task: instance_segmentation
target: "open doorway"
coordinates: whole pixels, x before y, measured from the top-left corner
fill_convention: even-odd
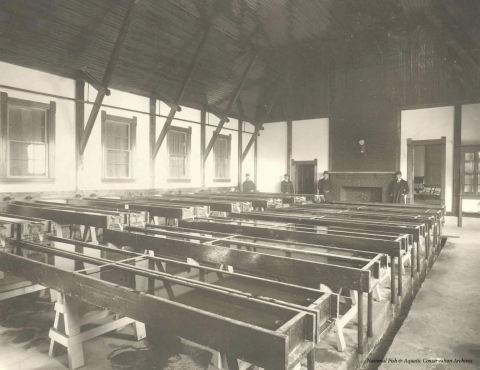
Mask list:
[[[445,204],[446,144],[445,136],[438,140],[407,140],[408,152],[407,151],[408,161],[408,170],[407,179],[410,189],[410,203],[425,204],[434,204],[436,205]]]
[[[292,160],[293,174],[295,190],[296,194],[316,194],[316,187],[317,159],[310,161],[298,161]]]

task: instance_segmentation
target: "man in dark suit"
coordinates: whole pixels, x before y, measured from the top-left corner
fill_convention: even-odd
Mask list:
[[[395,172],[396,179],[391,182],[389,186],[389,194],[391,203],[405,204],[405,197],[409,192],[409,187],[407,181],[402,179],[402,173],[399,171]]]
[[[294,189],[292,181],[291,183],[288,173],[284,175],[284,179],[281,183],[281,192],[284,193],[288,194],[292,194],[294,193]]]
[[[328,196],[330,192],[331,184],[328,171],[324,171],[323,176],[318,182],[318,193],[320,196],[322,201],[326,201],[329,200]]]
[[[246,176],[246,180],[243,182],[242,187],[242,191],[245,192],[254,192],[256,189],[254,182],[250,180],[250,174],[247,173]]]

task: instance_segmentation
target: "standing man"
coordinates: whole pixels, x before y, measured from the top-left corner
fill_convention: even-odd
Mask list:
[[[246,175],[246,180],[243,182],[242,187],[242,191],[245,192],[254,192],[256,189],[254,182],[250,180],[250,175],[248,172]]]
[[[407,181],[403,180],[401,171],[396,171],[395,173],[396,179],[391,182],[389,186],[389,195],[392,203],[405,204],[406,200],[405,196],[409,193],[409,187]]]
[[[329,174],[328,171],[324,171],[323,176],[318,182],[318,189],[320,197],[323,202],[329,199],[328,196],[331,186],[331,182],[329,178]]]
[[[294,193],[294,189],[292,181],[291,183],[288,173],[284,175],[284,179],[281,183],[281,192],[285,194],[292,194]]]

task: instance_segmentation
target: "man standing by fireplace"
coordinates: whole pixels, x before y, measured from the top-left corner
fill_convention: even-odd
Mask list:
[[[324,171],[323,176],[318,182],[318,189],[321,200],[323,202],[330,200],[328,196],[329,196],[331,186],[331,182],[329,178],[329,174],[328,171]]]
[[[406,203],[406,196],[409,192],[409,187],[407,181],[403,180],[401,171],[396,171],[395,173],[396,179],[391,182],[389,188],[389,194],[391,203],[404,204]]]

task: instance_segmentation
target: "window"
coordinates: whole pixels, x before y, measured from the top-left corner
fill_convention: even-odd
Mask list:
[[[168,180],[175,182],[189,181],[189,164],[191,136],[191,128],[186,129],[186,128],[175,127],[171,126],[167,138],[167,148],[169,161],[168,166],[169,176]]]
[[[1,161],[0,178],[5,182],[53,181],[55,150],[55,119],[56,105],[54,101],[47,104],[7,97],[7,93],[0,93],[1,106],[0,111],[1,116],[0,139],[0,155]]]
[[[219,135],[214,144],[213,148],[214,154],[214,158],[215,176],[214,181],[222,181],[220,180],[230,181],[230,164],[231,142],[231,135],[228,136],[224,135]]]
[[[136,117],[130,118],[109,115],[102,111],[102,136],[103,158],[103,181],[133,181],[133,168],[136,140]]]

